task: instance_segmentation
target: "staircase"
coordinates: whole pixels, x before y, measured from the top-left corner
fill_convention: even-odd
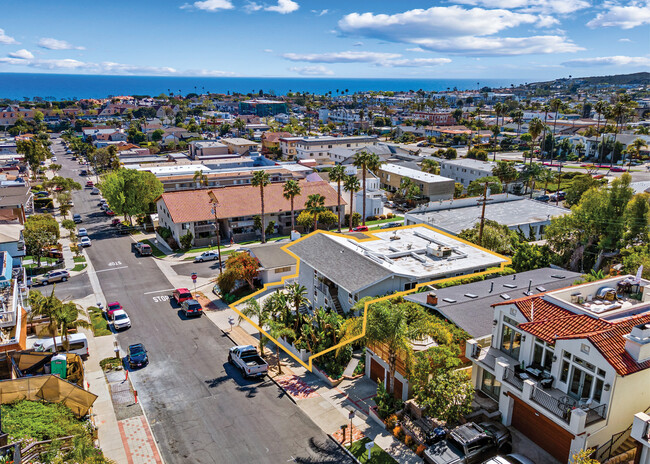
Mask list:
[[[330,298],[334,305],[334,307],[339,315],[346,317],[338,298],[338,290],[331,281],[325,281],[326,285],[329,291]]]
[[[617,456],[631,450],[631,449],[636,448],[636,440],[630,436],[614,451],[613,456]]]
[[[601,462],[607,462],[612,458],[620,455],[636,448],[636,441],[630,435],[632,424],[625,430],[617,433],[612,436],[610,440],[597,449],[595,453],[595,459]],[[650,410],[649,406],[644,412],[647,414]]]

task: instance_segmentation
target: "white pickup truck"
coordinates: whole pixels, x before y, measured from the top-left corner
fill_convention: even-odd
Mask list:
[[[267,374],[268,368],[268,364],[259,355],[255,347],[251,345],[243,345],[230,348],[228,358],[229,363],[237,367],[242,373],[245,378],[254,377],[261,377]]]

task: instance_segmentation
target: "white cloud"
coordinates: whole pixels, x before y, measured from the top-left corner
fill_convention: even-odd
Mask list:
[[[252,1],[248,1],[244,6],[244,10],[248,13],[252,13],[253,12],[258,11],[263,8],[263,5],[257,3]]]
[[[607,11],[600,13],[586,25],[592,28],[599,27],[620,27],[623,29],[629,29],[646,24],[650,24],[650,1],[646,2],[641,2],[633,1],[624,6],[618,4],[607,0],[604,4]]]
[[[295,72],[301,75],[306,76],[329,76],[334,74],[333,71],[323,66],[317,66],[295,67],[289,68],[290,71]]]
[[[21,49],[14,52],[7,53],[9,57],[21,59],[26,60],[35,58],[34,57],[34,55],[29,51],[25,49]]]
[[[282,14],[286,14],[291,13],[299,9],[299,4],[292,0],[278,0],[277,5],[268,6],[264,8],[265,11],[269,11],[276,12]]]
[[[267,49],[269,48],[265,49],[262,51],[265,53],[273,53],[273,50],[271,49]]]
[[[17,44],[20,42],[17,42],[14,38],[9,36],[5,33],[4,29],[0,29],[0,44],[7,44],[5,45],[13,44]]]
[[[328,13],[329,11],[328,9],[325,9],[321,10],[311,10],[311,12],[319,16],[322,16]]]
[[[456,3],[460,3],[469,5],[480,6],[488,8],[507,9],[520,9],[525,12],[539,12],[547,14],[566,14],[590,7],[590,2],[586,0],[456,0]]]
[[[75,71],[82,74],[131,75],[154,75],[168,76],[172,75],[183,76],[232,76],[236,74],[224,71],[202,70],[194,70],[180,71],[170,67],[160,67],[133,65],[107,61],[98,63],[94,62],[88,62],[72,59],[39,59],[25,55],[21,57],[15,55],[24,50],[19,50],[18,52],[11,54],[4,58],[0,58],[0,64],[13,65],[33,68],[42,70],[66,72]],[[29,53],[26,49],[25,52]]]
[[[380,64],[384,66],[393,67],[423,67],[438,66],[450,63],[453,60],[446,58],[417,58],[415,59],[405,59],[389,60]]]
[[[631,39],[627,38],[622,38],[617,41],[621,42],[628,43],[634,42]]]
[[[584,58],[571,60],[561,63],[565,66],[583,67],[600,66],[650,66],[650,57],[611,56],[603,57]]]
[[[86,47],[79,46],[75,46],[66,41],[52,38],[41,38],[38,43],[39,47],[51,50],[70,50],[74,49],[79,50],[84,50]]]
[[[354,43],[353,42],[353,46],[363,46],[364,44],[363,42],[359,41]],[[335,30],[334,32],[336,32]]]
[[[420,47],[415,47],[411,48],[407,48],[406,50],[412,52],[416,52],[420,53],[422,52],[426,52],[428,51]]]
[[[193,8],[206,11],[212,12],[216,12],[220,10],[227,10],[234,9],[234,6],[230,0],[205,0],[201,1],[196,1],[192,4],[186,3],[179,8],[184,9],[191,9]]]
[[[371,62],[378,62],[393,59],[400,58],[401,54],[390,53],[368,52],[344,51],[342,52],[316,53],[306,54],[286,53],[281,56],[289,61],[296,61],[318,63],[348,63]]]
[[[354,13],[344,16],[338,23],[340,30],[345,34],[414,45],[430,51],[476,55],[516,55],[536,53],[555,53],[574,52],[582,49],[562,35],[541,35],[529,37],[497,37],[496,34],[510,28],[529,25],[540,27],[548,27],[558,22],[553,16],[514,12],[502,9],[491,10],[480,8],[466,9],[456,5],[445,7],[434,7],[426,10],[416,9],[392,15],[367,13]]]

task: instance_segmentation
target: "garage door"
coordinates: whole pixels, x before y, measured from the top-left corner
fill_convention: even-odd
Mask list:
[[[370,378],[377,383],[381,382],[379,381],[384,382],[385,376],[385,370],[378,362],[371,358]]]
[[[569,460],[570,447],[573,435],[534,409],[517,398],[513,397],[514,405],[512,419],[512,425],[535,443],[561,462],[564,463]]]
[[[398,399],[402,400],[403,386],[402,382],[401,382],[396,377],[394,380],[394,389],[393,396]]]

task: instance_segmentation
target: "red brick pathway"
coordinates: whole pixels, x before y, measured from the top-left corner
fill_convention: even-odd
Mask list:
[[[130,464],[163,464],[154,441],[148,424],[143,415],[118,421],[118,425],[121,437],[124,444],[128,462]]]
[[[298,377],[294,375],[285,375],[283,376],[275,377],[275,381],[287,392],[296,399],[301,399],[312,398],[318,396],[316,390],[307,384]]]

